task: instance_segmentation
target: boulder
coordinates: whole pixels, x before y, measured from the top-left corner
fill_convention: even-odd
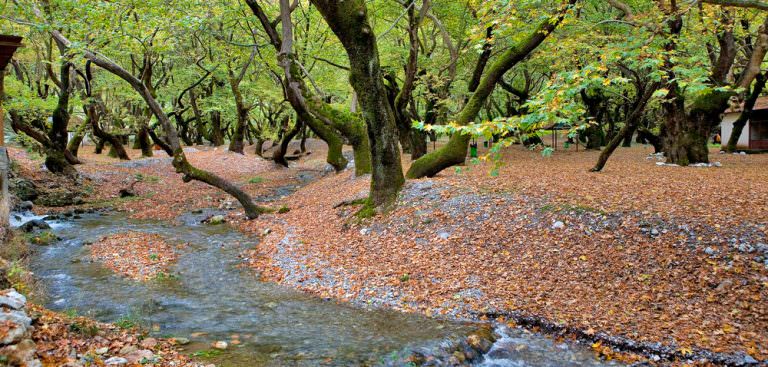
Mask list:
[[[34,231],[35,229],[39,229],[43,230],[52,228],[50,226],[50,225],[43,220],[39,219],[32,219],[19,226],[19,229],[23,231],[28,233]]]
[[[14,194],[19,200],[24,201],[32,201],[38,198],[39,192],[36,186],[32,181],[21,178],[16,178],[11,180],[10,179],[9,188],[10,192]]]
[[[32,201],[22,201],[17,204],[15,208],[17,211],[24,212],[32,211],[33,205]]]
[[[5,356],[5,361],[8,365],[13,366],[39,367],[43,366],[40,361],[36,359],[36,345],[31,339],[24,339],[16,344],[7,346],[0,348],[0,355]]]
[[[65,191],[49,191],[38,197],[34,202],[35,204],[47,207],[61,207],[81,204],[85,202],[77,192]]]
[[[16,310],[11,310],[3,308],[0,312],[0,339],[0,345],[7,345],[16,343],[27,337],[32,320],[28,317],[24,311]]]
[[[26,302],[26,298],[15,290],[16,289],[11,288],[0,292],[0,306],[8,308],[15,310],[20,310],[25,307]]]

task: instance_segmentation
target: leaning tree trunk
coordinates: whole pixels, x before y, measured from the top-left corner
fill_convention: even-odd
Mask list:
[[[67,149],[73,156],[77,157],[79,150],[79,148],[85,136],[85,131],[88,126],[87,121],[83,121],[77,128],[74,135],[67,144]]]
[[[535,50],[560,23],[571,6],[575,4],[576,0],[568,0],[566,5],[561,9],[557,15],[544,21],[516,47],[512,47],[503,52],[481,79],[477,87],[465,105],[455,118],[458,125],[465,126],[474,120],[493,90],[497,82],[502,78],[505,73]],[[424,156],[413,162],[407,174],[408,178],[432,177],[444,169],[457,164],[463,164],[466,158],[468,145],[471,138],[469,134],[455,133],[446,145]]]
[[[365,0],[334,1],[330,0],[312,0],[332,30],[340,40],[346,51],[350,62],[350,81],[357,94],[367,127],[372,156],[372,177],[370,197],[372,206],[385,208],[394,204],[398,193],[404,183],[404,179],[397,140],[397,129],[392,109],[387,100],[386,91],[383,83],[376,40],[373,30],[368,21]],[[281,0],[281,7],[288,7],[288,0]],[[283,29],[291,21],[283,19]]]
[[[725,149],[726,152],[734,152],[739,139],[746,124],[752,115],[755,103],[764,88],[766,84],[766,74],[758,74],[756,77],[755,84],[750,94],[744,102],[744,106],[741,113],[737,119],[733,124],[733,128]]]

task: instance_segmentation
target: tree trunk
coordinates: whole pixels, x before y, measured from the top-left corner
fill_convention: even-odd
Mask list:
[[[80,146],[85,136],[85,131],[88,126],[87,121],[83,121],[78,127],[74,135],[67,145],[67,149],[73,156],[77,157]]]
[[[732,92],[721,92],[711,89],[708,93],[704,93],[693,102],[690,112],[686,114],[683,97],[680,91],[675,91],[671,101],[664,103],[665,119],[665,135],[663,139],[664,150],[667,158],[667,162],[685,166],[696,163],[708,163],[709,150],[708,145],[709,136],[713,127],[719,122],[721,113],[727,108]]]
[[[218,111],[210,111],[211,125],[211,134],[210,139],[212,146],[220,146],[224,144],[224,137],[222,133],[221,122],[221,113]]]
[[[99,138],[102,142],[102,146],[106,141],[110,146],[110,156],[115,156],[122,160],[130,160],[130,159],[125,150],[122,143],[119,138],[104,131],[100,126],[99,122],[101,114],[97,105],[99,102],[92,102],[85,106],[84,105],[84,110],[88,124],[92,127],[93,135]]]
[[[153,157],[153,149],[151,140],[146,123],[141,125],[141,126],[136,135],[136,140],[138,144],[139,148],[142,152],[142,157]]]
[[[335,1],[331,0],[312,0],[332,30],[340,40],[346,51],[350,62],[350,82],[357,94],[367,127],[372,156],[372,179],[370,197],[372,206],[386,208],[394,204],[398,193],[404,182],[399,150],[397,142],[397,130],[393,112],[386,96],[386,91],[383,84],[376,39],[368,22],[366,5],[364,0]],[[287,6],[288,0],[281,0],[281,5]],[[283,29],[287,23],[284,19]]]
[[[560,23],[571,6],[575,4],[576,0],[568,0],[567,5],[562,8],[557,15],[544,21],[516,47],[512,47],[503,52],[481,79],[476,89],[454,120],[461,126],[465,126],[473,121],[498,82],[506,72],[534,51]],[[458,133],[453,135],[445,146],[425,155],[413,162],[407,174],[408,178],[432,177],[444,169],[457,164],[463,164],[466,158],[468,145],[471,135]]]
[[[263,138],[259,137],[256,140],[254,152],[257,156],[262,157],[263,157],[263,153],[265,140]]]
[[[755,83],[750,94],[744,102],[744,105],[741,113],[738,118],[733,124],[732,131],[724,151],[731,153],[735,151],[738,140],[746,124],[749,120],[752,114],[755,103],[764,88],[766,84],[766,73],[756,75]]]
[[[287,150],[288,146],[295,136],[296,136],[303,126],[303,124],[300,120],[296,122],[293,128],[288,131],[283,137],[279,146],[273,154],[273,159],[276,163],[281,165],[288,168],[288,163],[285,157]]]

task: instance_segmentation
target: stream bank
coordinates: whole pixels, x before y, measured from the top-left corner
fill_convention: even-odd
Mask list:
[[[56,311],[73,313],[106,322],[133,322],[144,325],[153,337],[190,339],[186,352],[221,366],[402,365],[413,361],[426,365],[479,364],[486,366],[594,366],[603,365],[588,348],[553,341],[545,337],[518,329],[496,329],[494,338],[490,332],[477,334],[480,327],[477,323],[443,320],[375,308],[365,309],[316,298],[276,284],[261,282],[253,272],[241,266],[245,260],[240,255],[244,249],[254,246],[256,241],[224,225],[199,224],[210,212],[180,216],[176,224],[129,219],[120,213],[84,213],[77,219],[55,222],[52,231],[62,239],[48,246],[40,246],[30,263],[31,269],[45,286],[48,300],[46,306]],[[132,231],[159,234],[172,243],[185,244],[169,277],[143,283],[130,281],[114,274],[89,258],[88,245],[101,237],[124,231]],[[229,345],[224,352],[212,350],[210,344],[223,340]]]

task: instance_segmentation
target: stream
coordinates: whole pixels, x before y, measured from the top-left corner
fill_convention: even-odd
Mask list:
[[[225,225],[214,226],[199,224],[204,215],[184,214],[175,224],[153,221],[129,219],[122,213],[82,214],[80,219],[50,222],[53,232],[63,239],[49,246],[39,246],[31,262],[31,268],[43,285],[47,297],[46,306],[57,311],[72,311],[108,323],[127,318],[148,326],[151,334],[161,337],[186,337],[193,342],[184,348],[190,353],[208,349],[211,342],[219,340],[231,341],[235,333],[240,342],[221,354],[207,359],[219,366],[318,366],[394,365],[413,350],[438,350],[474,330],[477,324],[428,318],[423,316],[384,310],[370,310],[319,299],[280,285],[260,281],[252,270],[238,266],[243,260],[238,256],[244,249],[254,246],[256,242]],[[179,249],[179,260],[171,270],[175,276],[168,279],[138,283],[117,276],[101,265],[90,261],[87,244],[107,235],[131,230],[159,234],[171,243],[189,245]],[[482,366],[598,366],[615,364],[597,360],[586,346],[556,342],[543,336],[518,329],[498,328],[498,332],[502,337],[485,357]]]

